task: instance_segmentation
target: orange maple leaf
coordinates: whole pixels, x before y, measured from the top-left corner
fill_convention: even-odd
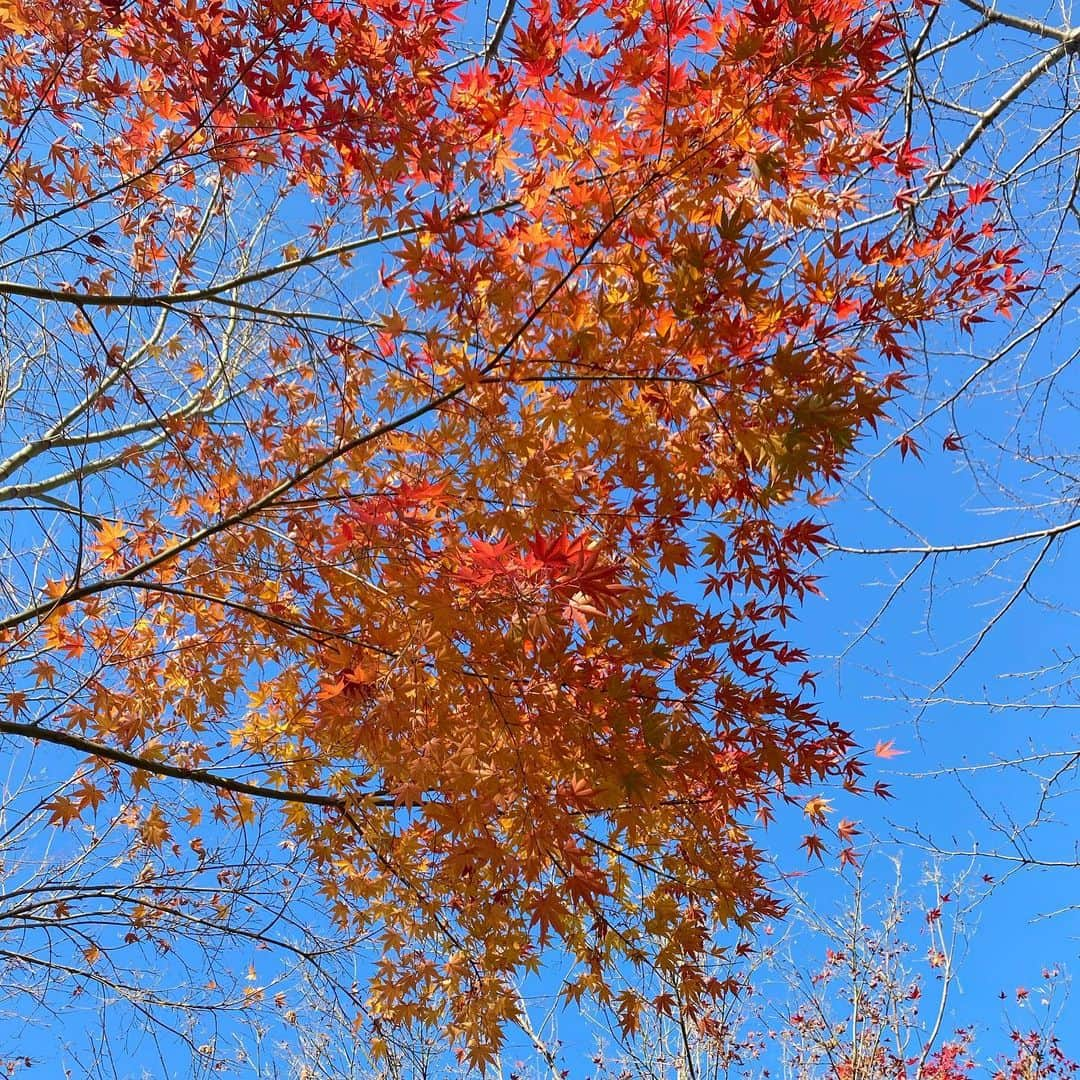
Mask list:
[[[886,741],[878,741],[875,745],[874,752],[875,756],[885,759],[893,758],[908,753],[906,751],[895,748],[893,739]]]

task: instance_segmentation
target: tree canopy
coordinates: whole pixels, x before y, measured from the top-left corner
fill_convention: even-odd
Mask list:
[[[970,328],[986,306],[1007,309],[1022,289],[1014,250],[996,244],[981,183],[939,202],[932,214],[861,224],[857,216],[883,188],[909,208],[922,162],[909,141],[885,139],[875,118],[898,29],[878,5],[858,0],[757,0],[723,9],[690,0],[509,2],[498,16],[451,1],[339,3],[2,0],[0,4],[2,413],[0,503],[5,511],[0,732],[56,747],[37,826],[114,844],[133,869],[104,928],[78,924],[92,890],[72,884],[56,931],[81,952],[87,971],[122,962],[123,950],[236,925],[244,888],[209,884],[213,854],[270,829],[345,934],[377,941],[381,957],[357,1006],[372,1027],[437,1023],[482,1066],[518,1009],[513,980],[555,946],[577,965],[566,992],[612,1006],[629,1032],[645,1007],[691,1015],[728,986],[711,974],[724,927],[745,928],[780,909],[762,873],[759,832],[779,801],[804,799],[810,853],[820,850],[821,781],[859,788],[862,769],[850,734],[815,708],[806,648],[789,626],[814,579],[804,562],[822,543],[820,512],[853,447],[903,387],[912,334],[942,318]],[[655,993],[622,980],[646,969]]]

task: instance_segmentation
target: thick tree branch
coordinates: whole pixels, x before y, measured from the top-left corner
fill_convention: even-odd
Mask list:
[[[222,776],[203,769],[182,767],[131,753],[66,731],[49,728],[34,723],[0,720],[0,733],[37,740],[65,747],[151,774],[180,780],[227,792],[270,801],[314,806],[343,812],[347,810],[349,803],[345,797],[259,785]],[[374,799],[377,806],[394,806],[394,801],[381,793],[373,793],[361,797]]]
[[[31,285],[12,281],[0,281],[0,294],[61,303],[82,307],[172,309],[206,301],[218,301],[226,294],[246,286],[275,278],[377,245],[419,234],[428,228],[424,225],[415,225],[373,234],[315,251],[199,289],[155,294],[102,294],[78,293],[72,290]],[[463,224],[519,206],[519,200],[512,199],[455,215],[451,220],[451,224]],[[231,300],[220,301],[234,307]]]
[[[975,0],[958,0],[962,5],[977,13],[988,23],[997,24],[1060,42],[1067,42],[1074,33],[1068,28],[1056,28],[1034,19],[1009,14]]]

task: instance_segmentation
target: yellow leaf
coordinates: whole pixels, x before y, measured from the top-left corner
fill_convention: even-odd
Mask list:
[[[144,844],[152,848],[159,848],[170,838],[170,828],[159,807],[155,805],[139,825],[138,830],[140,838]]]

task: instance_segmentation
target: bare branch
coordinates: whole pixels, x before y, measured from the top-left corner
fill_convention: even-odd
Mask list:
[[[152,758],[138,755],[77,735],[71,731],[52,729],[34,723],[0,720],[0,733],[41,741],[70,748],[106,760],[155,775],[181,780],[228,792],[276,802],[294,803],[341,811],[348,809],[351,803],[349,798],[254,784],[218,775],[203,769],[178,766]],[[394,801],[386,799],[384,792],[357,793],[353,800],[371,801],[377,806],[394,806]]]

